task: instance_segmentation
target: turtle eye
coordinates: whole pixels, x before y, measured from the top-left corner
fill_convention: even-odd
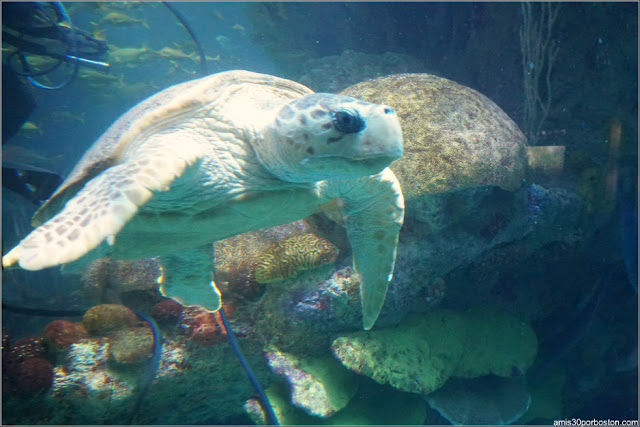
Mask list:
[[[356,133],[362,131],[366,127],[366,123],[358,113],[358,111],[347,109],[340,110],[331,112],[331,115],[334,126],[338,131],[345,133]]]

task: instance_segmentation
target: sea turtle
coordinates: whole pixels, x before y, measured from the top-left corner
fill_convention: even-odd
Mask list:
[[[160,255],[165,277],[160,291],[182,303],[217,310],[220,305],[219,294],[211,278],[212,249],[210,243],[251,230],[287,223],[311,215],[329,200],[338,198],[352,248],[355,268],[360,277],[364,328],[371,329],[383,304],[394,267],[399,230],[403,222],[404,201],[398,181],[387,166],[403,154],[402,133],[393,108],[339,95],[316,93],[298,83],[272,76],[237,70],[219,73],[171,87],[139,103],[114,123],[86,153],[52,197],[35,213],[32,223],[36,228],[1,260],[5,268],[18,263],[23,269],[34,270],[106,255],[120,260]]]

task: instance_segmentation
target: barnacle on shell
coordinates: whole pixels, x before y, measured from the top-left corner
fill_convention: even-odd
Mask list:
[[[296,275],[302,271],[310,269],[333,262],[337,259],[339,251],[332,243],[313,234],[307,233],[289,236],[269,246],[259,257],[255,267],[254,274],[256,281],[263,284],[280,281]]]

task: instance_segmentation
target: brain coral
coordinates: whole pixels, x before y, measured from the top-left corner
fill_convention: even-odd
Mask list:
[[[126,306],[118,304],[102,304],[90,308],[83,316],[82,322],[87,331],[93,335],[101,335],[118,330],[136,326],[139,322],[137,315]]]
[[[289,236],[278,241],[270,246],[259,256],[254,272],[256,280],[261,283],[273,283],[294,276],[302,271],[333,262],[337,259],[339,253],[337,248],[330,242],[313,234],[308,233]]]

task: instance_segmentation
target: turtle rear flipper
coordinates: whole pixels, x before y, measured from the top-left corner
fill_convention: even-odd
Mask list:
[[[370,330],[377,319],[384,303],[388,287],[393,274],[399,233],[404,217],[404,201],[398,180],[388,167],[378,174],[351,180],[328,181],[327,194],[337,196],[340,200],[340,204],[353,254],[353,266],[360,278],[360,290],[362,305],[364,329]]]
[[[107,169],[91,180],[71,199],[67,202],[62,211],[45,223],[34,230],[2,259],[3,268],[17,263],[24,269],[35,270],[75,261],[97,247],[104,241],[112,245],[116,235],[146,202],[153,196],[153,192],[168,190],[171,183],[184,172],[185,168],[198,159],[198,143],[183,143],[177,148],[173,134],[163,134],[151,137],[126,161]]]
[[[199,305],[210,311],[217,311],[221,305],[221,295],[212,278],[212,273],[214,262],[214,252],[212,243],[198,247],[185,249],[168,254],[160,256],[160,260],[163,270],[163,277],[160,288],[162,295],[173,299],[183,305]]]

